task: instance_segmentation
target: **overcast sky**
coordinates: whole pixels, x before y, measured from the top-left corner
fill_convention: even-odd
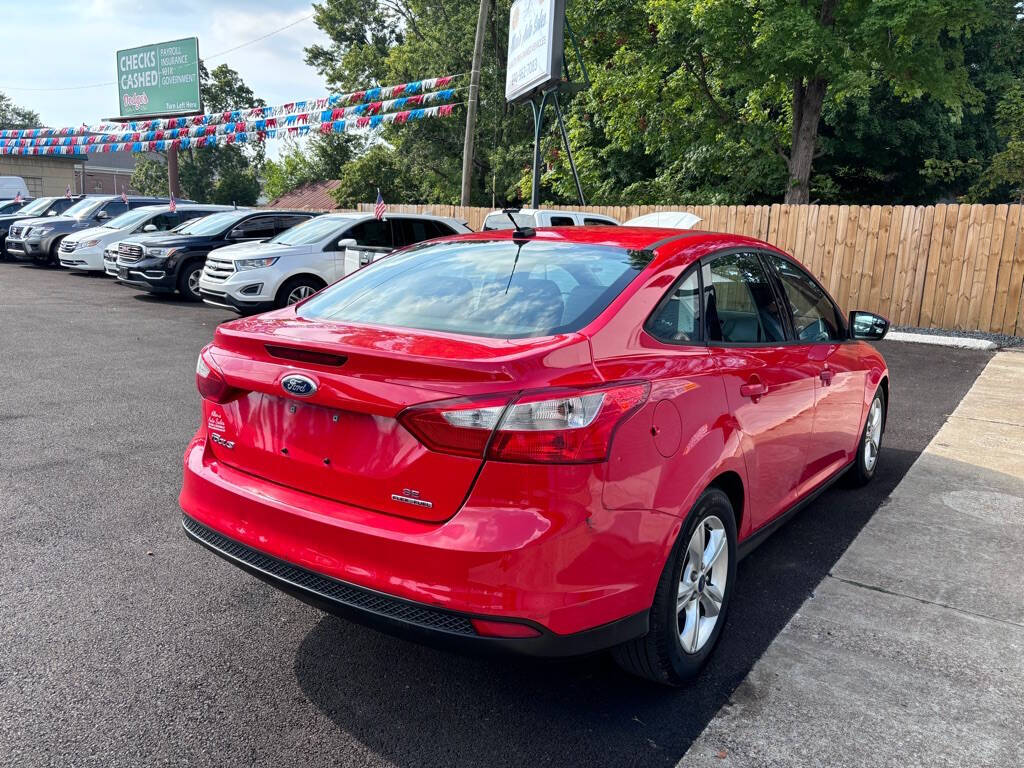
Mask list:
[[[4,0],[0,41],[3,60],[0,70],[0,88],[17,104],[38,111],[45,125],[57,127],[94,123],[117,114],[117,88],[114,84],[88,89],[57,91],[21,90],[25,88],[63,88],[109,82],[116,80],[115,50],[191,36],[199,37],[200,56],[210,68],[225,62],[239,72],[249,86],[270,105],[324,95],[327,88],[318,74],[304,63],[304,46],[327,39],[310,19],[266,39],[220,57],[213,55],[268,33],[313,13],[310,0],[176,0],[172,3],[150,3],[139,0],[44,0],[32,3]]]

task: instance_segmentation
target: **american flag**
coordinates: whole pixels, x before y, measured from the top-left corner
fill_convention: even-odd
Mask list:
[[[13,200],[13,202],[18,203],[22,202],[22,196],[20,192],[21,191],[17,192]]]
[[[122,202],[126,205],[127,205],[128,201],[126,191],[123,187],[121,197]]]
[[[173,192],[171,194],[170,192],[169,211],[175,214],[177,205]]]
[[[72,195],[71,190],[70,184],[66,186],[65,195],[66,198],[70,199]]]
[[[381,220],[383,221],[387,212],[387,206],[378,187],[377,193],[377,197],[374,215],[377,220]]]

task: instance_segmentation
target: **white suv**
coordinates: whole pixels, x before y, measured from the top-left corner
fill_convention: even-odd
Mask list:
[[[58,249],[58,255],[61,266],[80,271],[104,271],[104,249],[129,235],[156,233],[170,230],[187,221],[224,210],[229,210],[231,206],[202,205],[187,203],[177,203],[175,212],[170,212],[168,205],[155,205],[136,208],[113,218],[103,225],[73,233],[62,240]]]
[[[408,245],[435,238],[470,232],[464,221],[431,215],[389,214],[383,221],[363,213],[336,213],[317,217],[292,228],[265,242],[236,244],[215,250],[208,255],[198,286],[204,303],[232,310],[241,314],[252,314],[286,306],[301,300],[372,261],[379,256]]]

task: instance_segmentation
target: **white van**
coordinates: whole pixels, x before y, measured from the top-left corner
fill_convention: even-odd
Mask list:
[[[16,176],[0,176],[0,200],[9,200],[14,198],[19,194],[24,198],[29,198],[29,192],[26,184],[23,178]]]

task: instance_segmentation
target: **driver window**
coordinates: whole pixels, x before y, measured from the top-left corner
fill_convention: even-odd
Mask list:
[[[704,267],[704,281],[708,338],[712,341],[746,345],[780,343],[785,339],[783,318],[779,304],[767,274],[757,255],[752,253],[735,253],[718,257]]]

